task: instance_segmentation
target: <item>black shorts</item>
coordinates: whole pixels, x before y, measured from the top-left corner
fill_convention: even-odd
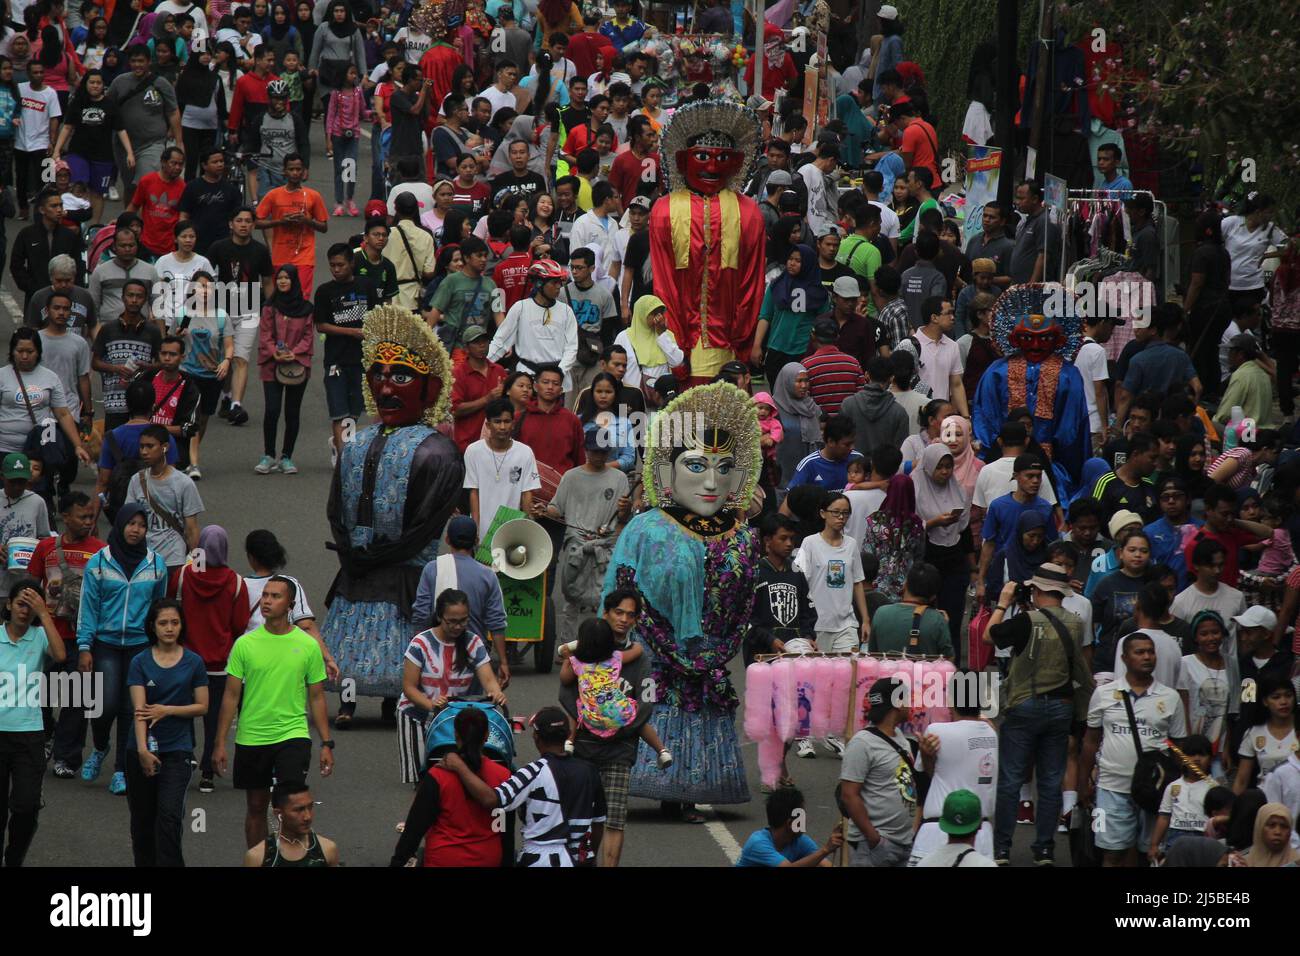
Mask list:
[[[194,382],[199,392],[199,409],[202,415],[210,417],[215,413],[218,407],[224,384],[224,380],[196,375],[191,375],[190,380]]]
[[[305,784],[312,753],[312,741],[307,738],[296,738],[269,745],[236,745],[233,772],[233,785],[235,789],[250,790],[271,790],[275,784],[285,782]]]

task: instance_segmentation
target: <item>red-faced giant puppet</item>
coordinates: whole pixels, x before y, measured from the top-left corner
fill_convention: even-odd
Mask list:
[[[668,328],[687,356],[687,369],[673,371],[695,384],[711,381],[726,362],[749,355],[764,288],[765,227],[756,202],[737,192],[752,171],[762,127],[756,113],[730,100],[708,100],[690,103],[676,110],[665,128],[662,140],[663,155],[671,159],[670,192],[653,205],[649,220],[654,293],[665,303]]]

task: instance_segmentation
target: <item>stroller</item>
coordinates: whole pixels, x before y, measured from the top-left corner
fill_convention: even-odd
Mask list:
[[[507,714],[487,698],[459,698],[451,701],[431,719],[426,734],[426,766],[455,748],[454,720],[461,711],[470,708],[479,708],[487,714],[489,729],[483,753],[513,770],[515,753],[512,725]]]

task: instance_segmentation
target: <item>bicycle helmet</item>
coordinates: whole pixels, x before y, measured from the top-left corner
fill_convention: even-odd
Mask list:
[[[552,259],[539,259],[530,265],[528,271],[528,277],[533,280],[543,282],[554,280],[566,281],[569,277],[568,271]]]
[[[273,80],[267,84],[266,91],[269,98],[288,99],[289,95],[288,84],[282,80]]]

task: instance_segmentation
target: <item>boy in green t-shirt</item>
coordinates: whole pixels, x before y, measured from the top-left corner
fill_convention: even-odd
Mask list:
[[[484,274],[488,256],[487,244],[472,235],[461,243],[461,251],[464,264],[460,273],[448,273],[440,283],[423,315],[436,329],[445,347],[450,351],[458,349],[463,352],[463,332],[468,325],[480,325],[491,335],[504,319],[504,298],[491,278]]]

